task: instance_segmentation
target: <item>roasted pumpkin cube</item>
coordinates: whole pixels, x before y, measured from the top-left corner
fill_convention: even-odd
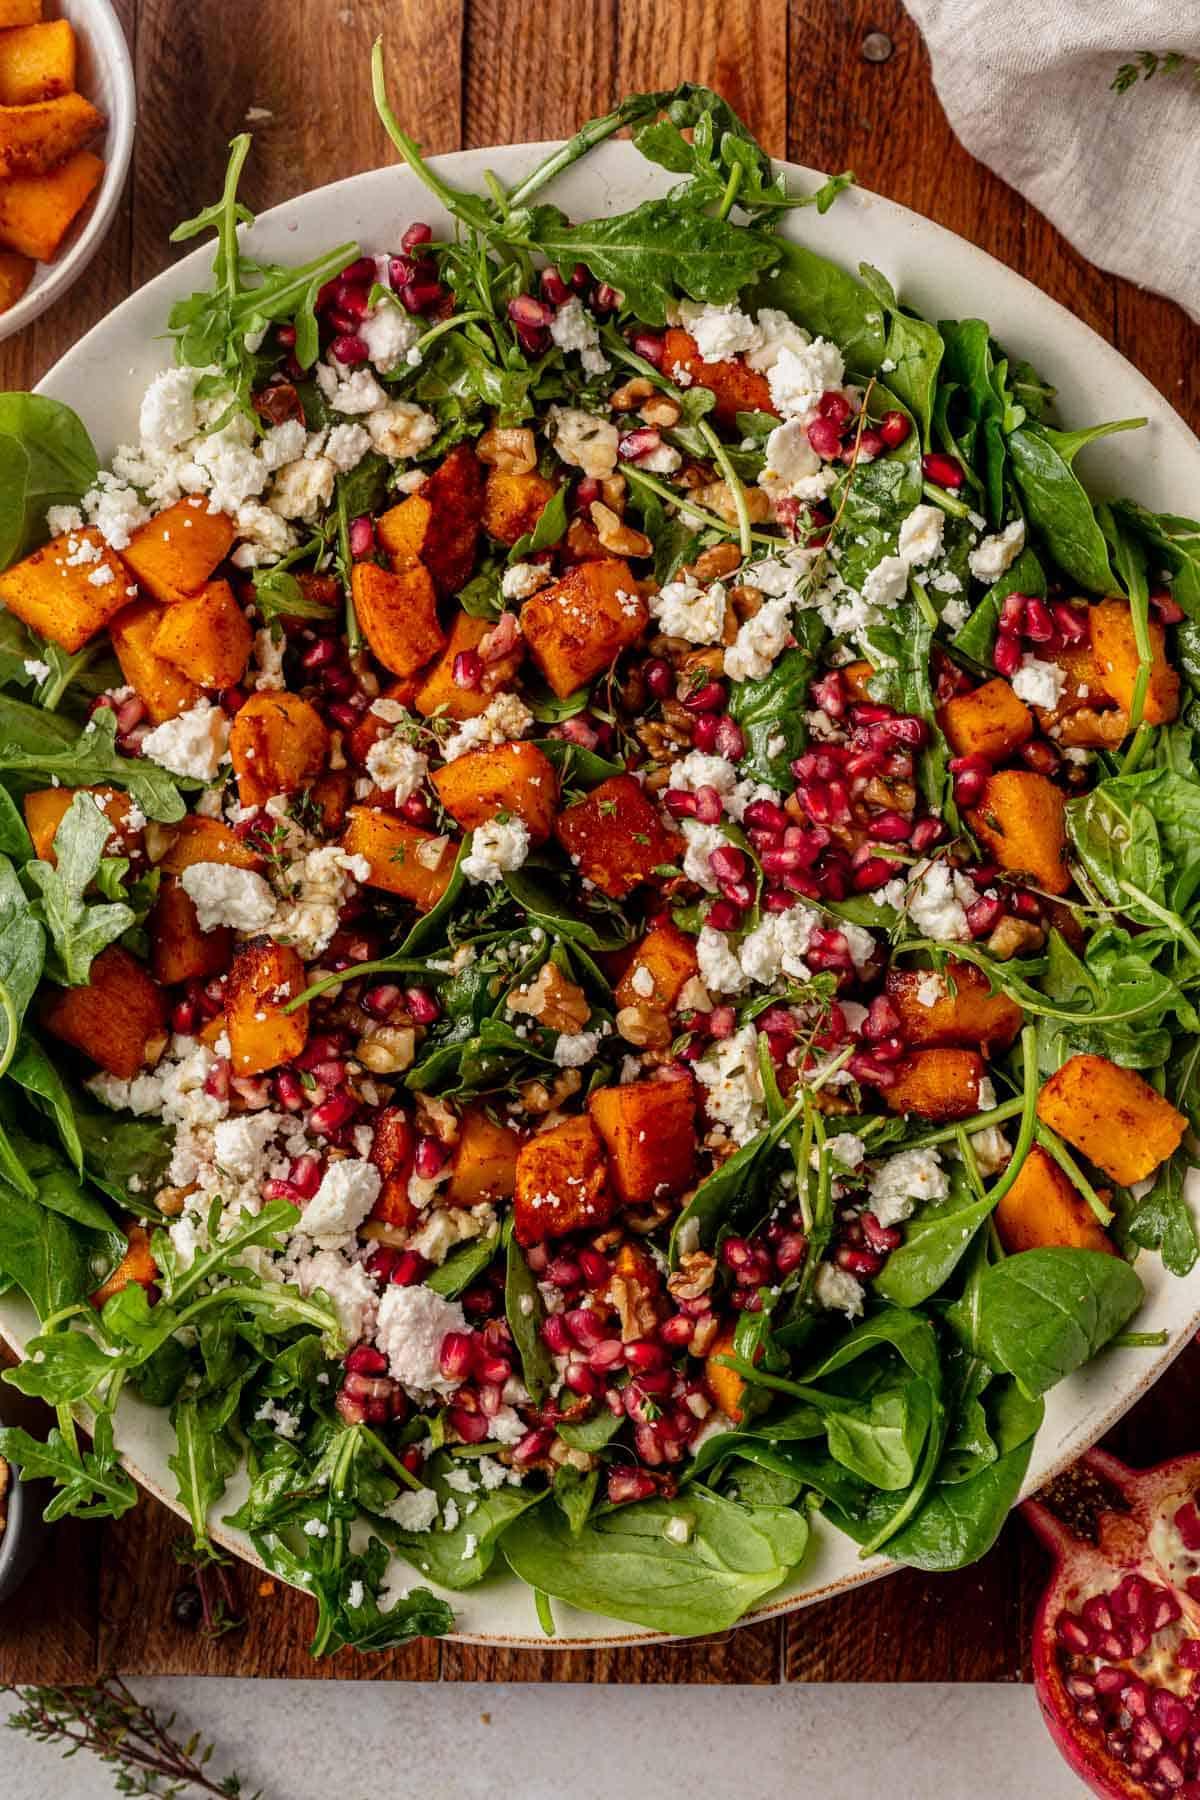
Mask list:
[[[622,1203],[636,1206],[680,1193],[692,1180],[695,1158],[695,1101],[691,1077],[664,1081],[638,1081],[600,1088],[590,1096],[587,1108],[606,1146],[611,1181]]]
[[[1095,1054],[1073,1055],[1046,1083],[1038,1097],[1037,1117],[1117,1182],[1126,1187],[1149,1176],[1177,1148],[1187,1124],[1185,1117],[1138,1074]]]
[[[777,414],[766,376],[748,367],[740,357],[710,362],[703,360],[695,340],[687,331],[672,327],[665,334],[662,368],[668,378],[678,381],[680,369],[695,384],[709,389],[716,397],[712,415],[720,423],[733,425],[739,411]]]
[[[100,183],[104,173],[104,162],[89,150],[80,150],[46,173],[17,175],[0,182],[0,246],[17,252],[36,261],[53,261],[70,229]]]
[[[677,863],[681,852],[680,839],[664,827],[655,809],[633,776],[624,775],[607,778],[580,801],[561,812],[556,822],[556,835],[582,876],[611,898],[620,899],[651,878],[656,867]]]
[[[505,811],[523,820],[535,845],[549,838],[556,814],[558,785],[554,767],[543,751],[530,742],[511,742],[462,754],[434,773],[432,781],[445,810],[468,831]]]
[[[1089,640],[1085,638],[1078,642],[1061,646],[1045,657],[1063,671],[1064,679],[1061,691],[1053,708],[1034,707],[1040,728],[1063,747],[1114,748],[1129,734],[1128,714],[1114,704],[1105,688],[1100,666]],[[1083,623],[1086,615],[1080,610],[1080,619]]]
[[[636,948],[614,991],[617,1006],[621,1008],[640,1004],[667,1011],[672,1009],[686,983],[698,973],[696,939],[678,928],[670,919],[664,919],[651,929]]]
[[[14,306],[28,288],[36,268],[33,260],[14,251],[0,251],[0,314]]]
[[[382,1184],[363,1232],[364,1236],[385,1240],[406,1232],[418,1219],[418,1210],[407,1194],[415,1151],[416,1138],[411,1119],[403,1107],[387,1106],[375,1116],[375,1131],[370,1160],[380,1171]]]
[[[55,863],[54,837],[78,790],[90,793],[111,822],[113,831],[105,850],[107,855],[129,855],[140,849],[143,839],[142,827],[129,828],[128,821],[133,808],[128,795],[121,790],[105,785],[97,785],[81,790],[64,787],[35,790],[25,795],[22,804],[26,826],[39,860]]]
[[[141,963],[118,945],[112,944],[92,961],[88,985],[57,990],[47,996],[42,1016],[45,1027],[55,1037],[77,1048],[111,1075],[123,1080],[131,1080],[160,1053],[165,1041],[166,1007],[163,992]]]
[[[151,949],[151,965],[156,979],[166,987],[196,979],[207,980],[227,968],[233,953],[234,937],[230,927],[220,926],[206,932],[201,930],[195,904],[176,877],[167,877],[161,884],[148,920]]]
[[[137,1284],[149,1290],[155,1289],[160,1273],[151,1251],[149,1230],[142,1224],[130,1220],[127,1230],[127,1248],[120,1262],[105,1282],[90,1297],[90,1304],[99,1311],[109,1299],[131,1284]]]
[[[120,562],[93,527],[61,535],[0,575],[0,604],[41,635],[73,654],[100,632],[128,602],[126,574]]]
[[[414,709],[424,717],[438,716],[458,721],[479,716],[486,710],[495,694],[511,685],[524,655],[524,641],[518,637],[515,647],[503,656],[485,664],[479,687],[465,688],[454,681],[454,665],[460,653],[478,648],[481,642],[494,628],[491,621],[460,612],[452,623],[449,640],[441,654],[422,679],[413,700]]]
[[[609,1181],[603,1143],[591,1119],[583,1115],[568,1119],[528,1140],[518,1151],[513,1211],[515,1237],[525,1247],[574,1231],[602,1229],[612,1219],[618,1201]]]
[[[0,0],[0,29],[18,26],[24,26],[38,22],[42,17],[42,0]]]
[[[530,597],[521,609],[521,626],[528,648],[556,696],[566,697],[610,666],[621,652],[642,634],[650,615],[627,563],[619,557],[579,564],[551,586]]]
[[[153,722],[157,724],[175,717],[194,706],[200,697],[200,690],[175,664],[159,655],[154,647],[165,609],[152,600],[140,600],[127,605],[110,622],[109,628],[114,650],[126,680],[144,703]]]
[[[67,20],[60,19],[6,29],[0,37],[0,105],[7,107],[21,106],[71,93],[75,89],[76,40],[72,26]]]
[[[43,174],[88,143],[104,125],[103,115],[80,94],[72,92],[34,103],[0,107],[0,178]]]
[[[1002,770],[988,778],[980,804],[967,815],[973,830],[1003,869],[1031,877],[1038,886],[1055,895],[1065,893],[1071,884],[1066,864],[1065,800],[1062,792],[1045,776],[1026,770]]]
[[[443,648],[446,640],[437,615],[437,596],[430,572],[421,561],[413,561],[394,573],[372,562],[356,562],[352,572],[352,594],[359,623],[376,658],[397,676],[408,676],[425,665]]]
[[[1033,716],[1006,680],[996,677],[971,692],[955,696],[945,703],[937,715],[942,730],[956,756],[981,755],[994,764],[1004,761],[1033,736],[1034,726]]]
[[[230,756],[238,781],[239,795],[243,806],[262,805],[275,794],[293,794],[313,783],[324,770],[329,751],[329,733],[317,709],[299,696],[283,691],[266,691],[252,695],[238,711],[230,733]]]
[[[159,622],[153,644],[154,653],[172,663],[202,688],[221,689],[235,686],[241,680],[249,660],[253,639],[251,628],[227,581],[218,580],[209,582],[196,596],[173,604],[165,610]]]
[[[1091,647],[1096,659],[1104,692],[1124,711],[1131,714],[1140,665],[1130,605],[1124,598],[1110,597],[1089,608],[1088,622]],[[1147,626],[1152,656],[1142,715],[1147,724],[1161,724],[1175,720],[1179,709],[1180,676],[1167,660],[1165,626],[1151,613]]]
[[[235,534],[233,522],[223,513],[208,512],[206,502],[200,496],[185,496],[137,529],[121,556],[129,572],[154,599],[169,604],[199,593],[230,550]]]
[[[263,939],[241,945],[235,953],[226,985],[225,1015],[234,1075],[253,1076],[291,1061],[303,1051],[307,1039],[309,1007],[306,1003],[290,1013],[285,1010],[307,987],[303,962],[295,950]]]
[[[889,1110],[897,1114],[911,1114],[933,1121],[951,1121],[968,1117],[980,1111],[980,1088],[985,1076],[985,1066],[980,1055],[974,1051],[952,1048],[933,1048],[914,1051],[900,1063],[894,1085],[883,1090],[883,1098]]]
[[[313,783],[308,791],[308,797],[312,807],[319,813],[324,833],[331,835],[341,830],[344,824],[352,787],[352,775],[348,769],[326,771]]]
[[[1066,1247],[1116,1254],[1115,1246],[1087,1203],[1053,1159],[1038,1144],[1031,1147],[1012,1186],[1001,1199],[993,1215],[1003,1247],[1010,1254],[1042,1247]]]
[[[219,863],[255,871],[262,868],[262,857],[222,821],[189,814],[174,828],[171,841],[159,865],[165,875],[179,876],[188,868],[200,863]]]
[[[522,538],[532,533],[543,511],[557,490],[554,484],[535,473],[507,473],[493,468],[488,474],[484,488],[482,523],[484,531],[492,538],[510,548]]]
[[[985,1057],[1008,1047],[1015,1039],[1024,1020],[1021,1008],[1001,992],[989,990],[987,975],[970,963],[950,962],[944,977],[929,971],[892,967],[886,977],[885,992],[901,1020],[901,1034],[907,1043],[919,1048],[978,1047]]]
[[[459,848],[454,840],[428,832],[380,810],[362,806],[352,806],[341,842],[347,853],[363,857],[371,869],[366,882],[414,903],[422,913],[430,910],[441,897],[449,883]]]
[[[724,1365],[720,1359],[733,1354],[736,1325],[730,1321],[714,1340],[705,1359],[704,1380],[719,1409],[736,1425],[742,1422],[744,1415],[741,1403],[747,1385],[745,1379],[735,1370]],[[755,1356],[756,1362],[761,1350]]]
[[[450,1178],[441,1192],[445,1205],[470,1208],[488,1202],[511,1198],[515,1190],[517,1157],[521,1142],[520,1135],[512,1127],[493,1118],[483,1105],[469,1106],[463,1113],[458,1142],[453,1153]]]
[[[418,492],[381,516],[377,523],[377,537],[397,570],[419,559],[430,573],[440,599],[455,594],[467,583],[473,571],[483,505],[484,471],[471,444],[462,443],[455,446]]]

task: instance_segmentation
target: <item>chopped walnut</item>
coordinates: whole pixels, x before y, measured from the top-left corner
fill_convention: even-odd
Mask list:
[[[988,937],[986,947],[996,957],[1007,960],[1025,951],[1040,950],[1045,942],[1045,932],[1042,926],[1028,920],[1005,916],[999,922]]]
[[[625,524],[611,508],[598,501],[593,501],[589,508],[589,514],[603,548],[616,555],[643,558],[652,556],[654,546],[649,537]]]
[[[683,657],[679,666],[681,673],[692,675],[695,671],[702,671],[716,680],[724,675],[724,650],[720,645],[697,650],[689,650]]]
[[[667,1282],[668,1290],[676,1300],[694,1300],[710,1290],[713,1284],[716,1268],[715,1259],[706,1252],[698,1251],[681,1256],[679,1269],[670,1275]]]
[[[583,1029],[590,1015],[590,1005],[582,989],[567,980],[553,963],[546,962],[535,980],[524,988],[515,988],[509,994],[507,1004],[510,1012],[527,1014],[546,1027],[561,1033],[577,1033]]]
[[[504,473],[527,473],[535,468],[537,459],[533,431],[527,428],[490,429],[479,438],[476,448],[478,459]]]
[[[677,997],[675,1005],[678,1012],[710,1012],[713,1008],[713,1002],[708,990],[700,976],[691,976],[684,984]]]
[[[614,1273],[609,1283],[608,1294],[611,1304],[616,1308],[621,1324],[621,1337],[623,1342],[631,1342],[646,1337],[655,1330],[658,1320],[654,1299],[642,1283]]]
[[[416,1129],[420,1135],[432,1137],[445,1147],[453,1146],[458,1141],[460,1130],[459,1118],[447,1102],[434,1096],[418,1093],[416,1098],[415,1119]]]
[[[550,1463],[557,1466],[570,1466],[585,1474],[598,1465],[598,1458],[593,1454],[570,1447],[563,1439],[556,1437],[551,1444],[547,1454]]]
[[[721,1327],[719,1318],[714,1313],[708,1313],[701,1316],[697,1321],[688,1345],[689,1353],[692,1357],[698,1358],[706,1355],[719,1335]]]
[[[603,503],[618,515],[623,515],[627,493],[627,482],[623,475],[615,474],[601,480],[600,486]]]
[[[616,1014],[616,1027],[621,1036],[638,1048],[663,1049],[671,1042],[671,1028],[666,1013],[659,1009],[642,1004],[622,1007]]]
[[[694,562],[679,571],[680,577],[690,575],[703,586],[732,572],[741,564],[741,553],[739,547],[731,543],[725,543],[712,546],[701,553]]]
[[[643,402],[651,399],[656,391],[652,383],[645,377],[635,377],[614,391],[610,398],[610,406],[614,412],[628,412],[636,410]]]
[[[643,721],[636,726],[634,734],[650,757],[666,765],[691,743],[690,732],[685,736],[677,732],[673,727],[659,721]]]
[[[177,1217],[183,1213],[187,1198],[197,1190],[197,1184],[193,1183],[187,1186],[165,1187],[159,1190],[155,1197],[154,1203],[160,1212],[166,1217]]]
[[[539,1116],[552,1110],[577,1092],[582,1084],[582,1075],[578,1069],[562,1069],[549,1088],[542,1080],[530,1080],[519,1084],[517,1091],[522,1107],[528,1114]]]
[[[765,596],[759,588],[750,584],[739,584],[727,589],[727,595],[738,620],[744,621],[756,615],[762,607]]]
[[[669,395],[662,394],[645,402],[639,409],[639,415],[647,424],[668,429],[674,427],[681,417],[682,410],[678,403]]]
[[[410,1067],[414,1059],[416,1042],[415,1028],[376,1024],[368,1027],[356,1044],[355,1055],[365,1068],[376,1074],[398,1073]]]

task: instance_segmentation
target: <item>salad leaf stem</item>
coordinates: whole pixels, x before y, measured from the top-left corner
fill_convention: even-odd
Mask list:
[[[1034,1026],[1025,1026],[1022,1031],[1020,1040],[1023,1087],[1021,1121],[1016,1144],[1011,1158],[1004,1171],[988,1193],[993,1210],[1010,1190],[1016,1181],[1034,1138],[1037,1122],[1036,1113],[1039,1085],[1037,1054],[1037,1032]]]
[[[742,558],[749,558],[752,552],[753,536],[751,522],[744,487],[734,468],[728,451],[706,418],[701,418],[698,423],[699,432],[708,446],[731,494],[738,519],[738,535]]]
[[[1099,1196],[1089,1180],[1055,1132],[1039,1120],[1036,1124],[1035,1133],[1037,1143],[1058,1165],[1073,1184],[1082,1194],[1099,1222],[1106,1227],[1111,1223],[1115,1215]]]
[[[395,1456],[381,1438],[365,1424],[360,1427],[365,1439],[379,1457],[402,1483],[415,1491],[423,1491],[426,1485]]]

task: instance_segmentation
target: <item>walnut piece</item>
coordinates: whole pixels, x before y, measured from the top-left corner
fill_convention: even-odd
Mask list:
[[[671,1042],[671,1028],[666,1012],[640,1003],[621,1008],[616,1015],[617,1030],[626,1041],[641,1049],[663,1049]]]
[[[667,1282],[668,1291],[676,1300],[694,1300],[710,1290],[714,1281],[716,1266],[715,1259],[706,1252],[698,1251],[682,1255],[679,1269],[670,1275]]]
[[[561,1033],[577,1033],[583,1029],[590,1015],[590,1005],[582,989],[567,980],[553,963],[546,962],[534,981],[523,988],[514,988],[508,996],[507,1005],[510,1012],[527,1014],[546,1027]]]

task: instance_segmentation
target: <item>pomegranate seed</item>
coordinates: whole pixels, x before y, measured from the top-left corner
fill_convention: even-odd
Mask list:
[[[707,753],[715,752],[717,733],[717,717],[715,713],[704,713],[697,716],[693,728],[692,741],[695,748]]]
[[[828,714],[831,718],[838,719],[845,715],[846,701],[843,683],[839,671],[833,670],[820,680],[812,684],[811,695],[814,705]]]
[[[708,1034],[711,1038],[723,1040],[732,1036],[736,1027],[736,1012],[732,1006],[716,1006],[707,1014],[705,1022]]]
[[[364,1011],[368,1012],[372,1017],[381,1020],[386,1020],[394,1013],[402,997],[402,991],[398,985],[393,983],[380,983],[366,990],[363,994],[359,1003]]]
[[[346,1091],[340,1091],[310,1109],[306,1122],[306,1129],[315,1135],[330,1137],[353,1118],[357,1110],[357,1103],[353,1095]]]
[[[993,648],[993,665],[998,673],[1006,678],[1010,678],[1021,668],[1022,654],[1019,641],[1016,636],[1005,631],[998,631]]]
[[[594,1349],[606,1336],[605,1326],[596,1313],[589,1308],[583,1307],[569,1310],[564,1316],[566,1327],[575,1343],[585,1350]]]
[[[865,1240],[871,1249],[881,1253],[889,1252],[899,1247],[902,1241],[902,1235],[898,1229],[882,1225],[871,1211],[864,1211],[861,1217],[861,1224]]]
[[[320,1158],[311,1153],[305,1153],[291,1160],[289,1165],[287,1179],[291,1186],[306,1199],[313,1197],[320,1186],[324,1170],[324,1166]]]
[[[720,682],[708,681],[683,699],[682,703],[689,712],[701,714],[715,712],[724,708],[726,699],[725,689]]]
[[[406,230],[401,239],[401,249],[405,252],[410,252],[431,241],[433,234],[431,226],[424,222],[417,221],[412,223]]]
[[[1026,602],[1024,634],[1031,642],[1044,643],[1051,641],[1055,635],[1054,621],[1044,601],[1035,597],[1029,597]]]
[[[737,882],[745,877],[748,861],[745,853],[733,845],[724,845],[712,850],[708,859],[710,869],[716,879]]]
[[[368,515],[362,515],[352,521],[349,530],[349,539],[351,555],[357,559],[365,558],[373,552],[375,545],[375,534],[373,521]]]
[[[362,337],[353,333],[342,333],[333,339],[330,346],[331,355],[344,366],[352,366],[361,364],[369,360],[369,347]]]
[[[676,1314],[659,1325],[659,1339],[673,1349],[689,1343],[694,1329],[693,1321],[685,1314]],[[1196,1641],[1200,1648],[1200,1640]]]
[[[391,1284],[404,1287],[415,1284],[423,1279],[431,1265],[419,1252],[404,1249],[398,1257],[391,1278]]]
[[[583,1249],[578,1252],[578,1259],[584,1278],[590,1287],[597,1287],[608,1282],[611,1274],[609,1261],[600,1253],[591,1249]]]
[[[947,489],[956,490],[962,486],[964,481],[964,472],[957,458],[941,453],[935,452],[924,455],[922,459],[923,473],[930,481]]]
[[[437,1175],[443,1166],[446,1159],[446,1150],[436,1138],[424,1134],[418,1139],[414,1157],[414,1168],[417,1175],[423,1179],[431,1179]]]
[[[881,994],[872,999],[863,1028],[863,1034],[871,1042],[897,1034],[901,1028],[901,1021],[898,1013],[886,995]]]
[[[360,322],[365,318],[369,310],[369,291],[366,287],[343,280],[339,282],[337,291],[338,315],[355,323]],[[371,279],[376,279],[373,265]]]
[[[546,1347],[556,1354],[565,1355],[573,1348],[573,1339],[568,1331],[564,1317],[560,1314],[548,1314],[540,1327],[540,1336]]]
[[[694,815],[699,822],[711,825],[719,823],[723,815],[723,802],[718,789],[708,785],[703,785],[696,790],[694,797],[695,802]]]
[[[405,284],[399,291],[400,302],[410,314],[423,315],[429,312],[441,302],[446,295],[446,290],[439,282],[418,280]]]
[[[280,346],[286,349],[294,348],[296,341],[296,328],[292,325],[281,324],[276,327],[276,336]]]
[[[171,1024],[173,1032],[186,1036],[194,1035],[199,1015],[199,1005],[194,999],[188,998],[177,1003],[171,1011]]]
[[[674,675],[670,665],[662,658],[653,658],[644,665],[643,674],[648,691],[654,698],[661,700],[671,697],[674,691],[675,683]]]
[[[842,461],[852,463],[856,460],[873,460],[881,454],[885,446],[884,441],[879,432],[871,427],[864,430],[858,438],[856,444],[850,444],[842,454]]]
[[[556,268],[549,267],[541,271],[539,284],[544,300],[553,307],[561,306],[570,296],[570,289]]]
[[[717,931],[731,932],[741,928],[743,909],[730,900],[725,898],[714,902],[709,908],[704,921]]]
[[[206,1074],[204,1085],[205,1095],[220,1100],[227,1100],[230,1092],[231,1078],[231,1065],[226,1058],[218,1058]]]
[[[633,351],[655,367],[661,369],[665,354],[665,339],[660,335],[649,332],[640,332],[633,335],[632,344]]]
[[[536,1458],[544,1457],[548,1452],[555,1436],[552,1428],[540,1427],[527,1432],[516,1445],[513,1452],[514,1462],[527,1463]]]
[[[980,754],[971,755],[949,759],[948,767],[953,779],[953,790],[956,803],[961,806],[973,806],[981,800],[988,781],[993,772],[991,763]]]
[[[507,309],[508,317],[514,324],[530,328],[550,327],[554,320],[554,308],[526,293],[517,296],[508,302]]]
[[[605,1384],[601,1375],[592,1369],[585,1362],[570,1363],[563,1375],[564,1384],[573,1392],[587,1398],[598,1399],[603,1392]]]
[[[594,311],[603,314],[616,311],[621,303],[621,295],[617,290],[607,283],[601,282],[594,288],[591,298],[591,305]]]
[[[870,892],[886,886],[895,875],[895,865],[887,859],[878,857],[869,857],[854,868],[851,879],[851,885],[856,892]]]
[[[766,830],[774,834],[781,834],[789,828],[788,816],[780,806],[768,800],[755,800],[745,808],[744,819],[748,825]]]
[[[387,1374],[387,1358],[379,1351],[363,1342],[351,1348],[344,1359],[344,1365],[349,1373],[368,1376],[377,1376]]]
[[[697,811],[697,800],[695,795],[684,790],[668,789],[663,796],[664,805],[673,818],[680,819],[695,816]]]
[[[915,851],[922,852],[929,850],[941,841],[945,833],[945,826],[941,820],[933,817],[925,817],[914,826],[911,837],[911,846]]]
[[[652,1477],[642,1470],[612,1464],[607,1471],[606,1486],[607,1499],[611,1504],[619,1505],[647,1499],[655,1492],[655,1483]]]
[[[1067,645],[1080,642],[1088,636],[1088,627],[1085,615],[1068,603],[1059,601],[1052,606],[1051,612],[1057,632]]]
[[[716,753],[733,762],[739,762],[745,753],[745,739],[740,727],[728,714],[718,716],[715,743]]]
[[[839,455],[841,448],[841,430],[837,423],[827,418],[819,417],[810,423],[807,429],[807,437],[811,448],[817,455],[830,460]]]
[[[1163,625],[1172,625],[1180,623],[1186,615],[1182,607],[1165,591],[1160,590],[1149,595],[1150,603],[1154,608]]]
[[[642,1339],[622,1345],[622,1352],[626,1365],[632,1370],[639,1373],[664,1369],[670,1360],[662,1346],[648,1339]]]
[[[907,441],[911,431],[911,423],[905,414],[898,410],[889,410],[883,417],[879,426],[879,434],[887,448],[894,448]]]
[[[473,1341],[470,1333],[451,1331],[444,1336],[439,1353],[439,1366],[442,1374],[446,1379],[461,1383],[471,1371]]]
[[[871,835],[877,841],[887,843],[907,842],[912,831],[912,822],[903,815],[893,810],[878,815],[870,822]]]
[[[413,987],[405,991],[405,1008],[415,1023],[424,1026],[434,1023],[440,1016],[440,1004],[425,988]]]
[[[979,938],[989,935],[1004,914],[1004,904],[998,897],[984,896],[967,908],[965,914],[968,928],[973,938]]]
[[[481,1412],[473,1413],[460,1406],[448,1408],[447,1421],[462,1442],[472,1445],[483,1442],[489,1437],[490,1427],[488,1417]]]
[[[618,447],[618,455],[621,460],[639,462],[662,448],[662,438],[658,430],[652,427],[641,427],[631,431],[622,438]]]
[[[1053,776],[1061,766],[1061,757],[1054,745],[1044,739],[1034,739],[1022,746],[1018,752],[1021,760],[1027,767],[1047,777]]]
[[[774,1251],[774,1260],[779,1275],[786,1275],[802,1264],[807,1252],[807,1240],[800,1232],[785,1233],[779,1240]]]
[[[876,1252],[842,1246],[835,1252],[835,1261],[840,1268],[856,1275],[871,1278],[879,1273],[883,1265],[883,1258]]]
[[[348,1425],[367,1423],[368,1413],[366,1403],[344,1390],[338,1394],[335,1405],[338,1416]]]
[[[838,426],[844,425],[851,418],[852,408],[844,393],[836,389],[825,390],[818,403],[817,412],[820,417],[831,421]]]

